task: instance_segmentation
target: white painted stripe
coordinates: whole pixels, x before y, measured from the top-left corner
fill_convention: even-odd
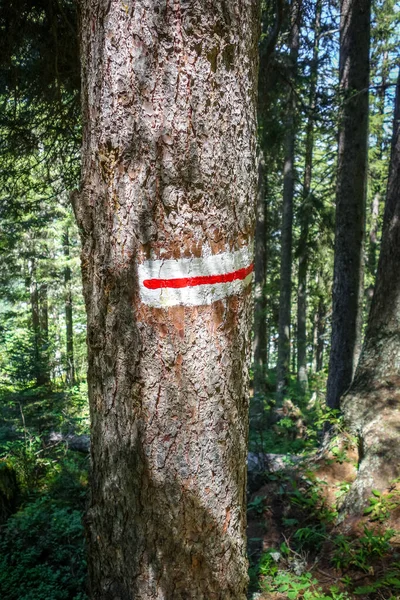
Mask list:
[[[191,258],[160,260],[148,260],[138,266],[140,293],[142,302],[148,305],[159,308],[177,305],[208,305],[216,301],[240,292],[252,282],[253,273],[249,272],[245,277],[221,283],[197,284],[195,278],[202,277],[233,274],[244,269],[250,269],[253,261],[252,251],[247,246],[237,251],[222,253],[199,258]],[[168,287],[168,280],[181,280],[184,279],[193,280],[183,287],[176,288]],[[151,289],[145,287],[155,283],[150,280],[165,280],[158,289]]]

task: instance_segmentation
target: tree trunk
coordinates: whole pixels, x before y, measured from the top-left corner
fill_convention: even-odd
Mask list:
[[[67,365],[66,374],[67,384],[71,386],[75,385],[75,371],[74,354],[73,331],[73,309],[71,283],[71,269],[69,265],[69,233],[68,228],[66,228],[63,237],[63,243],[64,257],[66,262],[64,270],[65,305],[66,335],[66,353]]]
[[[322,4],[321,0],[317,0],[315,8],[314,28],[314,41],[313,56],[310,71],[309,112],[306,130],[305,153],[305,164],[303,186],[303,194],[301,212],[301,230],[299,244],[298,288],[297,319],[297,374],[300,387],[304,395],[308,390],[307,357],[307,289],[308,261],[308,246],[309,224],[312,207],[310,195],[311,190],[313,159],[314,133],[314,126],[316,103],[316,95],[318,71],[318,64],[321,14]]]
[[[89,393],[91,416],[91,497],[87,520],[91,596],[97,600],[246,600],[245,507],[248,404],[248,363],[251,357],[250,328],[252,320],[251,282],[254,209],[257,187],[255,110],[259,8],[256,2],[147,3],[143,0],[123,4],[114,0],[84,0],[81,14],[84,130],[82,187],[72,200],[82,235],[83,285],[88,318]]]
[[[264,157],[261,153],[259,160],[259,182],[256,212],[255,245],[254,274],[254,339],[253,343],[254,361],[254,393],[255,397],[264,395],[266,390],[267,331],[266,322],[266,310],[267,306],[266,291],[267,255],[266,231],[267,225],[267,205],[265,195],[265,187],[264,183],[265,175],[265,162]]]
[[[323,370],[324,348],[324,339],[326,324],[325,326],[326,312],[326,308],[325,303],[322,297],[320,297],[318,306],[317,317],[317,333],[316,356],[316,372]]]
[[[387,83],[387,79],[389,75],[389,68],[388,53],[386,50],[383,57],[381,80],[381,87],[378,96],[378,113],[382,120],[382,126],[378,132],[377,136],[376,145],[377,150],[375,156],[378,166],[377,173],[375,169],[371,169],[372,189],[374,190],[371,208],[371,219],[369,235],[368,266],[370,274],[375,277],[376,273],[378,248],[379,212],[380,205],[382,200],[381,187],[381,173],[378,171],[382,161],[384,148],[384,124],[385,104]]]
[[[340,85],[343,95],[343,105],[339,136],[338,161],[338,174],[336,196],[336,215],[332,326],[332,335],[329,372],[327,387],[327,405],[332,408],[338,408],[341,395],[350,387],[359,354],[361,337],[363,291],[363,255],[364,241],[368,132],[368,102],[370,23],[370,0],[342,0],[341,5]]]
[[[31,321],[33,337],[33,347],[34,369],[35,377],[37,385],[41,385],[42,384],[40,344],[40,323],[39,300],[38,287],[36,279],[36,268],[35,261],[33,258],[28,260],[29,285],[30,305]]]
[[[36,263],[35,259],[31,258],[28,262],[31,323],[32,327],[33,341],[34,375],[38,386],[45,385],[50,382],[50,374],[48,356],[48,343],[49,339],[48,332],[48,313],[47,290],[47,285],[43,284],[39,287],[37,282]]]
[[[376,274],[377,252],[378,236],[379,214],[379,208],[381,200],[380,192],[376,192],[373,197],[371,205],[371,220],[369,236],[369,243],[368,264],[370,273],[374,275]]]
[[[378,267],[375,290],[372,302],[363,349],[353,384],[348,394],[344,397],[342,405],[348,426],[359,438],[360,463],[357,477],[344,504],[349,511],[359,511],[372,489],[384,490],[388,486],[391,480],[400,476],[400,447],[398,441],[398,434],[400,427],[400,416],[398,408],[400,401],[400,380],[399,376],[400,356],[400,275],[399,267],[400,255],[400,71],[396,99],[391,159],[384,219],[381,250]]]
[[[290,367],[290,327],[291,323],[292,249],[293,211],[294,183],[295,175],[294,162],[296,127],[296,101],[294,87],[297,74],[297,63],[300,39],[300,29],[302,6],[302,0],[292,0],[291,11],[291,28],[289,45],[290,49],[290,79],[291,87],[289,93],[287,114],[286,118],[285,155],[283,171],[284,178],[283,187],[281,246],[280,286],[278,342],[277,377],[277,387],[276,396],[278,405],[282,403],[285,394]]]
[[[318,349],[317,351],[318,345],[318,329],[319,317],[318,310],[315,310],[313,315],[312,328],[312,335],[311,333],[312,341],[312,371],[313,373],[317,372],[317,359]]]
[[[40,363],[40,384],[45,385],[49,384],[51,380],[50,373],[49,338],[48,302],[48,287],[46,283],[42,283],[39,288],[39,318],[40,322],[39,333]]]

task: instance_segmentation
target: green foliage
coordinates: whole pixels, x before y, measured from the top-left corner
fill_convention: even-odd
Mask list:
[[[80,512],[54,502],[51,498],[44,496],[28,504],[14,516],[10,518],[3,530],[0,542],[0,597],[4,600],[84,600],[88,597],[85,593],[86,566],[84,554],[83,532]]]
[[[275,578],[273,586],[266,586],[267,591],[274,591],[285,595],[290,600],[344,600],[350,598],[346,592],[341,592],[337,587],[331,586],[328,594],[324,593],[322,587],[318,584],[318,580],[313,577],[311,573],[306,573],[300,576],[297,576],[287,571],[278,574]]]
[[[276,559],[280,556],[279,552],[278,552],[273,549],[270,549],[263,553],[260,559],[258,567],[258,573],[264,577],[272,577],[276,575],[278,571],[277,561]]]
[[[391,595],[389,600],[396,600],[399,598],[400,588],[400,563],[394,563],[384,576],[377,578],[377,580],[367,585],[361,586],[357,586],[354,591],[354,594],[364,597],[370,594],[379,594],[381,598],[383,592],[396,593],[396,596]]]
[[[353,576],[345,575],[341,578],[341,588],[332,586],[327,589],[322,587],[318,580],[308,568],[308,552],[304,552],[305,546],[294,550],[286,543],[282,543],[278,549],[270,548],[261,554],[258,564],[253,569],[253,578],[258,580],[260,589],[266,592],[283,594],[290,600],[343,600],[352,598],[352,594],[366,598],[371,594],[380,593],[395,593],[400,591],[400,563],[392,561],[379,577],[367,585],[353,586]],[[311,527],[297,529],[294,536],[294,541],[306,539],[310,544],[308,549],[313,548],[314,553],[320,547],[318,535],[325,539],[331,539],[336,549],[332,559],[332,564],[339,570],[359,570],[370,575],[374,573],[374,566],[377,562],[386,559],[391,555],[392,550],[390,542],[396,532],[392,530],[375,531],[365,527],[363,535],[358,538],[352,538],[344,535],[328,536],[323,533],[318,533],[312,525]]]
[[[377,532],[364,526],[364,535],[356,539],[343,535],[339,535],[334,538],[333,542],[336,548],[332,560],[336,568],[341,569],[345,569],[351,566],[355,567],[365,572],[369,572],[372,562],[378,558],[381,558],[392,550],[389,542],[393,537],[395,533],[392,529]]]
[[[88,432],[89,422],[87,391],[87,383],[82,383],[70,388],[53,386],[53,390],[46,386],[39,387],[31,386],[22,389],[9,386],[0,388],[0,422],[8,425],[9,440],[13,441],[16,437],[27,442],[36,435],[40,435],[50,431],[73,432],[79,434]],[[0,435],[0,455],[2,441]]]
[[[335,586],[330,587],[329,594],[324,593],[317,579],[309,572],[305,572],[298,574],[288,569],[284,570],[278,566],[281,560],[282,556],[290,560],[291,556],[291,552],[287,545],[281,545],[280,552],[270,549],[263,553],[260,559],[258,570],[260,577],[260,587],[263,591],[283,594],[290,600],[345,600],[349,598],[348,593],[339,591]]]
[[[326,528],[323,524],[318,523],[305,527],[296,529],[293,537],[296,543],[296,546],[300,549],[308,549],[306,548],[318,549],[326,538],[327,536],[326,532]]]
[[[400,590],[400,563],[393,561],[399,556],[395,554],[396,540],[392,541],[396,533],[393,529],[387,529],[378,524],[385,520],[392,509],[398,506],[395,481],[389,494],[373,493],[370,506],[374,509],[367,514],[377,523],[373,528],[365,526],[362,536],[335,534],[336,510],[324,502],[324,489],[327,484],[316,477],[315,473],[311,470],[299,478],[288,472],[270,474],[269,479],[276,485],[284,515],[281,519],[281,529],[285,542],[262,553],[257,563],[252,565],[251,574],[252,588],[272,593],[279,593],[290,599],[348,599],[356,596],[372,600],[380,598],[396,598]],[[326,571],[339,581],[338,571],[342,573],[340,580],[340,588],[322,586],[317,579],[319,575],[318,563],[322,560]],[[368,583],[360,586],[360,570]],[[341,492],[348,490],[349,484],[345,482],[340,487]],[[254,503],[264,508],[262,500],[256,497]],[[340,463],[343,458],[340,451],[334,461]],[[253,511],[253,519],[258,515]]]
[[[397,489],[385,494],[377,490],[372,490],[372,497],[369,498],[369,506],[364,510],[364,514],[369,516],[371,521],[377,521],[381,523],[388,519],[391,511],[400,505],[400,493]]]
[[[30,386],[25,388],[19,385],[3,385],[0,389],[0,502],[0,523],[4,507],[7,519],[0,532],[0,599],[8,600],[86,600],[86,572],[84,538],[81,518],[85,507],[87,488],[88,456],[69,451],[62,441],[51,442],[48,435],[50,431],[86,433],[88,422],[86,384],[66,389]],[[14,483],[8,477],[2,478],[2,471],[12,476]],[[13,487],[16,493],[11,498]]]
[[[327,374],[323,371],[310,378],[309,393],[305,396],[298,383],[297,377],[290,377],[287,394],[294,409],[286,414],[280,408],[281,416],[277,418],[278,414],[275,408],[275,394],[276,376],[275,371],[269,371],[266,387],[269,392],[264,395],[258,394],[252,401],[250,412],[250,450],[254,452],[261,452],[281,454],[300,454],[311,451],[317,448],[327,423],[338,432],[342,430],[342,418],[338,412],[327,408],[325,404],[326,378]]]
[[[315,475],[313,471],[309,470],[307,474],[308,478],[304,482],[304,487],[300,490],[296,481],[292,481],[292,488],[288,493],[288,497],[291,504],[296,505],[306,510],[309,517],[318,523],[328,524],[333,522],[337,515],[337,511],[329,507],[324,500],[323,487],[327,485],[325,481],[318,479]]]
[[[3,374],[6,375],[13,384],[22,385],[27,385],[34,380],[37,367],[35,359],[33,336],[27,328],[20,327],[23,323],[19,323],[19,327],[15,324],[16,316],[12,321],[8,318],[8,328],[3,330],[0,335],[2,346],[0,361],[4,364],[3,370]]]
[[[3,450],[8,461],[15,471],[22,490],[28,492],[36,490],[42,486],[50,470],[55,464],[55,460],[42,455],[42,439],[38,436],[29,436],[24,440],[20,440],[4,443]]]
[[[265,507],[265,500],[264,498],[260,496],[256,496],[252,501],[248,503],[247,508],[247,509],[249,513],[253,513],[257,515],[262,515],[264,511]]]

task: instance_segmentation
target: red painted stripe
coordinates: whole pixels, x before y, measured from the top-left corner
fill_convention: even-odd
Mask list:
[[[223,283],[231,282],[237,280],[243,280],[254,270],[254,265],[252,264],[246,267],[233,272],[216,275],[208,275],[184,278],[166,279],[148,279],[143,281],[144,286],[149,289],[174,288],[174,289],[188,287],[192,287],[200,285]]]

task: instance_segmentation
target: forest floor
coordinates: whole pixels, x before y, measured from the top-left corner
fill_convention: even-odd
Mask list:
[[[300,401],[289,403],[274,425],[267,429],[264,423],[252,424],[250,451],[281,456],[274,464],[249,477],[248,532],[250,588],[249,597],[254,600],[347,600],[352,599],[379,600],[400,599],[400,486],[395,481],[386,494],[373,493],[365,515],[357,519],[340,521],[339,514],[340,501],[356,476],[357,454],[350,437],[342,434],[320,448],[320,433],[324,419],[339,420],[323,412],[314,396],[313,402],[299,408]],[[86,564],[82,520],[87,496],[89,459],[87,454],[71,450],[64,441],[66,436],[88,434],[87,388],[82,385],[71,389],[28,388],[19,390],[3,387],[0,391],[0,600],[86,600]]]
[[[356,477],[358,454],[352,439],[342,432],[324,444],[324,448],[303,453],[303,460],[291,464],[289,453],[287,466],[279,470],[264,471],[264,483],[248,497],[248,550],[250,565],[250,599],[255,600],[346,600],[350,599],[387,600],[400,599],[400,483],[395,481],[383,495],[375,490],[363,515],[356,517],[348,517],[340,512],[341,501]],[[290,437],[284,442],[290,447]]]

